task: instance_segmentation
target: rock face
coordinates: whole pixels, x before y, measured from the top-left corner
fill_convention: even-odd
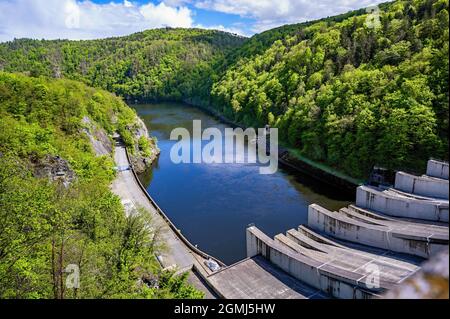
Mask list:
[[[75,173],[70,167],[69,163],[64,159],[58,156],[46,155],[43,159],[32,161],[34,168],[34,175],[39,178],[47,178],[52,181],[61,181],[66,188],[73,182],[76,177]]]
[[[84,117],[82,121],[84,125],[83,132],[89,137],[91,144],[96,152],[97,156],[110,155],[112,154],[113,148],[112,142],[107,134],[104,129],[99,128],[93,123],[89,117]]]
[[[134,143],[134,149],[129,149],[131,163],[137,173],[142,173],[151,165],[160,153],[160,151],[157,146],[155,140],[149,137],[149,132],[144,122],[137,116],[134,124],[127,127],[127,129],[132,135]],[[86,134],[89,139],[94,150],[97,156],[112,155],[113,151],[113,144],[112,140],[104,129],[99,127],[87,116],[82,119],[83,128],[82,132]],[[140,148],[139,141],[143,138],[147,139],[150,150],[144,150]]]
[[[145,171],[156,159],[159,155],[160,151],[156,144],[155,140],[149,137],[149,132],[144,122],[137,116],[137,122],[130,130],[133,135],[135,141],[139,141],[143,137],[147,139],[149,143],[151,152],[148,154],[144,154],[144,151],[139,147],[139,143],[135,143],[135,148],[133,154],[130,154],[130,158],[134,169],[137,173],[141,173]]]

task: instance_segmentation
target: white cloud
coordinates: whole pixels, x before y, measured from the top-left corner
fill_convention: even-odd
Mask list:
[[[157,0],[157,4],[147,0],[145,4],[139,4],[133,0],[124,0],[120,3],[97,4],[89,0],[0,0],[0,41],[11,40],[16,37],[55,39],[59,38],[76,39],[91,39],[125,35],[148,29],[167,26],[176,27],[198,27],[221,30],[246,36],[285,24],[296,23],[331,16],[385,1],[386,0]],[[196,14],[195,9],[202,9],[236,15],[251,19],[247,24],[239,23],[228,24],[224,21],[218,21],[207,27],[202,21],[194,21]]]
[[[288,0],[200,0],[195,2],[195,7],[207,10],[212,10],[224,13],[240,15],[242,17],[255,19],[256,21],[252,27],[252,32],[260,32],[275,27],[286,24],[303,22],[344,13],[356,9],[367,7],[374,4],[385,2],[385,0]]]
[[[226,27],[222,25],[215,25],[205,26],[201,24],[194,25],[196,26],[194,27],[204,29],[217,30],[222,31],[247,37],[250,35],[245,31],[243,29],[232,26],[230,27]]]
[[[62,38],[73,39],[89,39],[125,35],[135,32],[153,28],[168,26],[173,27],[191,27],[193,23],[192,13],[190,9],[184,6],[170,6],[162,2],[155,4],[151,3],[139,5],[127,0],[121,3],[96,4],[90,1],[62,0],[0,0],[0,42],[22,37],[54,39]]]

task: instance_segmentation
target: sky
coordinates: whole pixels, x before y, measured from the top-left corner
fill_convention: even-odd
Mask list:
[[[0,42],[9,41],[16,38],[51,39],[70,39],[74,40],[93,39],[125,35],[149,29],[164,27],[194,27],[221,30],[245,36],[250,36],[281,25],[304,22],[338,14],[380,3],[387,0],[0,0]]]

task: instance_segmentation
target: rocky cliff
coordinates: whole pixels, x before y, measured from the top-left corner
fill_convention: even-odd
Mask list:
[[[135,141],[134,145],[134,149],[129,151],[132,164],[134,168],[137,173],[141,173],[145,171],[155,160],[159,156],[160,152],[159,148],[157,147],[156,138],[151,138],[148,130],[144,122],[138,116],[136,123],[131,127],[129,129],[131,132]]]

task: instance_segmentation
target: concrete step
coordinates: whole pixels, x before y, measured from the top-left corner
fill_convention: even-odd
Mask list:
[[[357,188],[356,202],[356,206],[385,214],[391,216],[445,222],[449,222],[449,206],[448,202],[436,200],[423,200],[396,193],[391,190],[389,191],[384,191],[375,187],[365,186],[361,186]]]
[[[448,205],[449,202],[448,199],[432,197],[421,195],[410,193],[405,192],[398,189],[393,188],[389,188],[389,189],[382,191],[386,194],[390,194],[389,195],[403,198],[408,199],[413,199],[432,202],[446,204]]]
[[[395,188],[401,191],[422,196],[446,199],[449,200],[449,182],[450,181],[436,178],[431,178],[427,176],[417,176],[403,172],[397,172],[395,182]]]
[[[348,208],[342,208],[339,212],[347,217],[348,217],[357,221],[371,225],[384,227],[397,234],[397,235],[409,238],[429,238],[430,235],[433,235],[433,239],[448,240],[448,227],[445,226],[429,225],[418,223],[376,219],[370,216],[362,214],[355,210]]]
[[[353,205],[349,205],[346,209],[351,210],[357,213],[357,214],[366,216],[371,218],[372,222],[377,224],[386,226],[399,225],[399,227],[407,227],[411,229],[415,229],[422,230],[428,233],[432,229],[434,233],[441,233],[446,234],[448,227],[448,223],[444,222],[441,222],[422,220],[406,218],[401,218],[389,216],[378,212],[376,212]]]
[[[407,258],[398,254],[394,254],[387,251],[370,252],[367,248],[359,244],[359,247],[341,246],[329,239],[327,243],[323,242],[323,236],[303,227],[298,230],[291,230],[287,232],[287,237],[303,248],[308,247],[314,247],[309,251],[319,250],[324,252],[326,259],[322,259],[323,262],[328,262],[340,267],[344,267],[344,269],[364,275],[371,269],[378,269],[381,277],[389,283],[396,284],[404,280],[419,269],[419,264],[424,260],[420,258]]]
[[[341,212],[332,212],[318,205],[313,204],[309,207],[308,214],[308,226],[313,230],[324,233],[338,239],[402,253],[410,254],[416,256],[427,258],[448,246],[449,240],[449,236],[448,227],[410,223],[405,222],[401,223],[384,220],[381,218],[375,219],[349,210]]]

